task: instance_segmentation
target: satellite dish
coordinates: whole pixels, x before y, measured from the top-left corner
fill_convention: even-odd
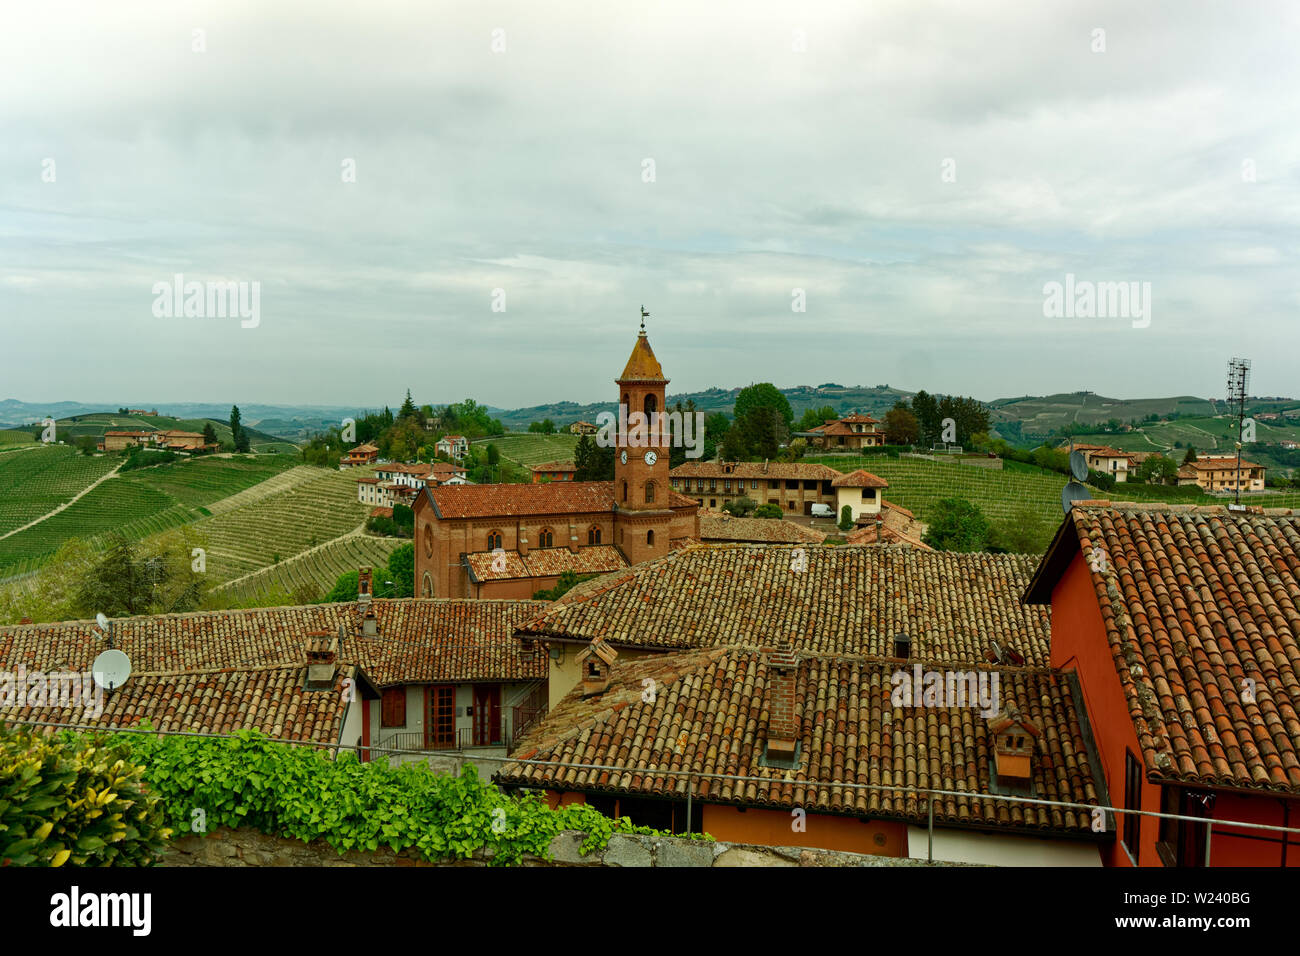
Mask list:
[[[1062,508],[1064,513],[1068,514],[1075,502],[1090,499],[1092,495],[1085,486],[1072,480],[1064,487],[1061,497]]]
[[[106,632],[109,630],[110,624],[109,619],[101,612],[96,615],[96,620],[99,627],[102,631]]]
[[[96,684],[108,690],[117,689],[124,685],[131,673],[131,664],[126,654],[120,650],[112,649],[103,652],[97,656],[92,665],[92,675]]]
[[[1081,482],[1087,479],[1089,470],[1086,457],[1083,452],[1072,450],[1069,456],[1069,463],[1071,472],[1074,478]]]

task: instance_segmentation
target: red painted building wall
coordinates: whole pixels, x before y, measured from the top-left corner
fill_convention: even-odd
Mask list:
[[[1141,752],[1110,646],[1088,566],[1078,553],[1052,591],[1051,666],[1077,672],[1107,786],[1110,806],[1124,807],[1125,755],[1128,750],[1141,762]],[[1216,823],[1210,840],[1211,866],[1300,866],[1300,836],[1256,831],[1250,839],[1246,830]],[[1216,795],[1212,818],[1300,828],[1300,802],[1267,795],[1221,792]],[[1159,818],[1142,817],[1136,855],[1140,866],[1163,866],[1156,849],[1160,826]],[[1116,841],[1100,850],[1107,866],[1133,866],[1130,855],[1122,845],[1123,815],[1115,815]],[[1144,769],[1140,809],[1161,812],[1162,786],[1146,782]]]

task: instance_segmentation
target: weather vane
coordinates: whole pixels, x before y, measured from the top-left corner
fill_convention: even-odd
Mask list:
[[[645,310],[644,305],[640,306],[641,317],[640,332],[643,336],[645,333],[645,318],[649,317],[650,313]]]

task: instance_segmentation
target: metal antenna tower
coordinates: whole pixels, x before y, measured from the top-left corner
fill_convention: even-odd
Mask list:
[[[1236,444],[1236,469],[1234,499],[1235,503],[1240,504],[1242,434],[1245,402],[1247,397],[1251,360],[1242,358],[1232,358],[1228,364],[1227,385],[1227,402],[1230,407],[1235,407],[1238,429]]]

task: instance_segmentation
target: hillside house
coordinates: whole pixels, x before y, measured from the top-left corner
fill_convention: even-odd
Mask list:
[[[1187,465],[1195,472],[1195,483],[1208,492],[1215,493],[1240,492],[1256,492],[1265,490],[1266,467],[1243,459],[1239,465],[1235,455],[1227,456],[1201,456]]]
[[[460,435],[445,435],[437,441],[435,447],[437,452],[458,460],[462,459],[468,454],[469,448],[468,439]]]
[[[1111,475],[1117,483],[1126,482],[1130,472],[1135,470],[1139,462],[1134,455],[1108,446],[1087,444],[1075,444],[1073,449],[1083,453],[1089,469]],[[1069,444],[1061,446],[1062,450],[1068,450]]]
[[[737,498],[748,497],[758,504],[776,504],[790,514],[812,515],[813,504],[835,505],[837,498],[833,483],[841,473],[827,466],[813,463],[687,461],[669,472],[672,489],[699,499],[705,508],[716,509]]]
[[[363,443],[349,450],[345,455],[340,458],[339,468],[360,467],[372,464],[378,459],[379,449],[371,443]]]
[[[882,492],[888,485],[887,481],[862,469],[858,469],[835,478],[831,484],[836,490],[836,499],[834,507],[834,514],[837,521],[841,516],[845,507],[849,508],[852,520],[856,523],[875,523],[881,513],[883,501]]]
[[[547,481],[574,481],[576,476],[576,464],[571,461],[556,461],[530,466],[529,468],[533,484]]]
[[[570,434],[577,435],[595,435],[599,432],[599,428],[594,424],[583,421],[575,421],[569,425],[568,430]]]
[[[144,447],[153,442],[154,432],[133,430],[110,430],[105,432],[102,441],[97,443],[98,448],[106,452],[120,451],[132,447]]]
[[[885,433],[879,426],[881,422],[868,415],[857,414],[824,423],[806,432],[795,432],[793,437],[803,437],[810,446],[820,450],[839,451],[858,451],[866,447],[879,447],[885,445]]]
[[[1052,607],[1051,668],[1076,678],[1083,692],[1106,786],[1115,806],[1195,817],[1195,822],[1123,815],[1118,839],[1101,850],[1108,866],[1204,866],[1240,866],[1300,866],[1300,834],[1245,829],[1224,821],[1300,828],[1300,643],[1296,598],[1300,589],[1300,511],[1128,503],[1077,502],[1063,522],[1025,592],[1026,606]]]

